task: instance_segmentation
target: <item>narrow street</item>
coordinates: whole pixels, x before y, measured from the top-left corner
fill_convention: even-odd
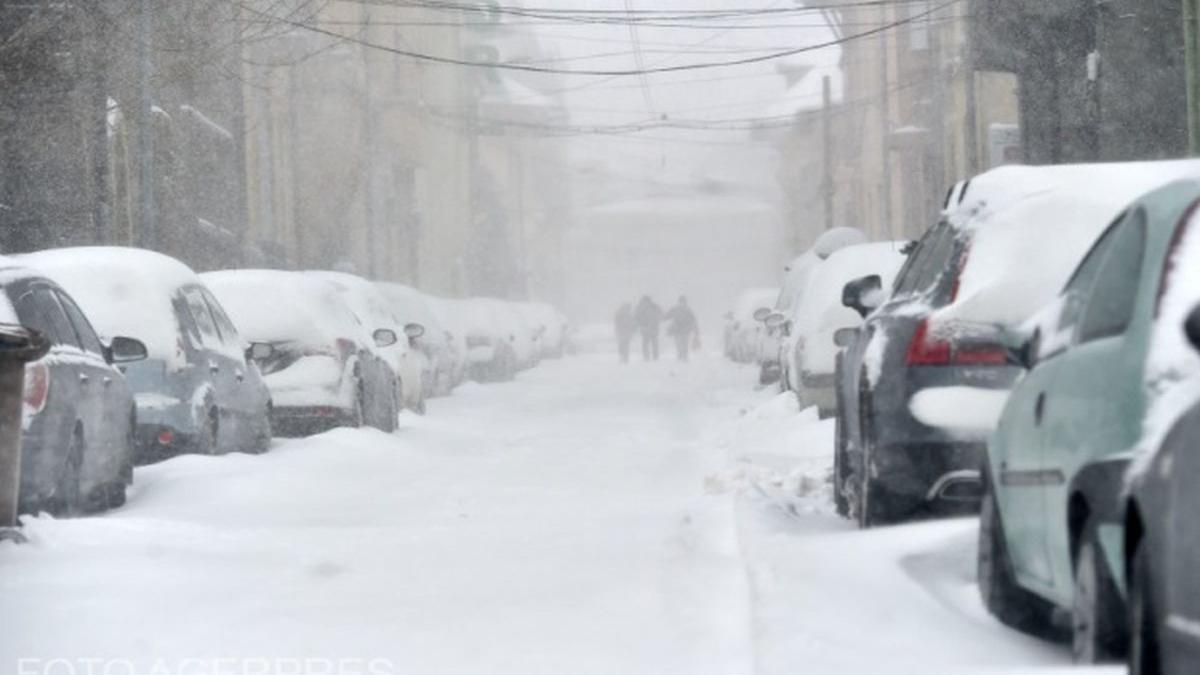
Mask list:
[[[825,484],[830,426],[788,412],[786,399],[748,387],[754,372],[708,355],[684,367],[668,361],[618,367],[608,355],[593,355],[547,363],[510,384],[464,387],[421,418],[405,414],[397,434],[343,430],[299,441],[278,441],[267,455],[185,456],[139,470],[127,505],[103,516],[70,520],[28,519],[28,546],[0,545],[0,663],[29,659],[129,658],[144,673],[158,660],[288,658],[357,659],[388,667],[382,673],[840,673],[1055,672],[1070,660],[1066,649],[1011,633],[985,614],[973,585],[974,521],[968,519],[859,533],[831,513]]]

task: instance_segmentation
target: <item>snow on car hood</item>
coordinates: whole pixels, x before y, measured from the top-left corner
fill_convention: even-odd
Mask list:
[[[150,358],[161,360],[171,367],[180,367],[183,356],[178,350],[179,328],[172,306],[171,296],[178,288],[201,283],[196,273],[180,261],[162,254],[141,249],[114,247],[78,247],[48,250],[19,256],[20,262],[43,273],[64,288],[84,311],[98,333],[103,337],[125,336],[137,338],[145,344]]]

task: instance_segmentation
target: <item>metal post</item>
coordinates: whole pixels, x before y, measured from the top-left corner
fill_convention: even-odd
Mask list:
[[[377,230],[375,202],[374,127],[371,90],[372,82],[369,47],[363,46],[362,51],[364,78],[362,100],[363,114],[363,165],[364,213],[366,229],[365,236],[367,263],[366,277],[378,278],[376,266],[377,254]],[[370,39],[370,11],[367,3],[362,3],[361,8],[361,19],[365,33],[364,38]]]
[[[49,346],[48,342],[38,333],[13,325],[0,325],[0,540],[11,538],[20,539],[19,535],[13,535],[10,529],[17,525],[20,472],[23,394],[25,364],[45,356]]]
[[[1200,155],[1200,0],[1183,0],[1184,32],[1186,51],[1185,59],[1186,67],[1189,144],[1190,155]]]
[[[153,101],[151,88],[152,66],[151,56],[152,18],[151,0],[139,0],[139,86],[138,144],[139,158],[139,231],[138,242],[141,247],[153,249],[157,243],[156,222],[156,208],[154,192],[154,138]]]
[[[822,183],[821,187],[823,202],[824,222],[826,231],[834,228],[834,204],[833,153],[831,78],[827,74],[823,79],[822,137],[823,141],[822,158]]]

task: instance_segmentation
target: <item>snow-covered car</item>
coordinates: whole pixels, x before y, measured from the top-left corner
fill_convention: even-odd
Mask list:
[[[763,322],[755,317],[756,312],[771,308],[780,295],[780,288],[757,288],[744,291],[737,298],[731,311],[727,314],[724,335],[724,352],[727,358],[740,363],[756,363],[760,361],[764,348],[763,341],[767,329]]]
[[[792,330],[795,321],[797,309],[813,272],[820,263],[838,250],[853,245],[867,243],[868,238],[862,231],[855,228],[840,227],[824,232],[805,253],[794,260],[785,267],[785,275],[764,342],[764,349],[775,356],[763,362],[761,379],[764,383],[777,377],[782,391],[794,390],[798,366],[795,362],[795,335]]]
[[[257,368],[245,358],[246,344],[220,304],[191,269],[176,259],[148,250],[113,247],[88,247],[47,250],[18,258],[56,281],[74,297],[101,336],[131,336],[143,342],[149,358],[121,366],[135,396],[137,411],[137,444],[139,461],[151,461],[182,452],[211,454],[235,451],[260,452],[267,450],[272,433],[269,419],[270,395]]]
[[[862,322],[862,316],[842,303],[846,283],[865,276],[877,276],[882,286],[890,287],[905,258],[903,253],[904,241],[849,245],[833,253],[816,267],[811,275],[806,289],[797,302],[791,331],[794,336],[792,362],[798,365],[792,383],[803,407],[816,406],[822,419],[833,416],[836,410],[835,376],[840,348],[837,339],[841,330],[858,328]]]
[[[566,350],[568,324],[565,317],[549,303],[539,302],[522,302],[513,305],[525,322],[533,331],[535,335],[540,358],[561,358]]]
[[[18,324],[38,332],[49,342],[49,351],[42,358],[26,364],[22,412],[20,476],[18,510],[22,513],[45,511],[58,515],[92,511],[122,505],[127,485],[131,482],[135,451],[133,439],[136,417],[133,393],[117,367],[145,358],[145,346],[131,338],[115,337],[109,346],[102,343],[82,311],[64,290],[45,276],[10,259],[0,258],[0,323]]]
[[[1177,364],[1167,359],[1182,350],[1156,338],[1158,321],[1180,304],[1192,306],[1200,301],[1200,284],[1189,283],[1200,260],[1200,247],[1194,243],[1200,222],[1194,215],[1200,200],[1200,166],[1197,162],[1189,179],[1173,182],[1138,199],[1103,232],[1056,297],[1026,328],[1012,359],[1029,369],[1010,396],[988,445],[985,467],[986,502],[981,524],[980,577],[987,607],[1006,624],[1026,622],[1035,609],[1047,625],[1055,608],[1074,613],[1074,651],[1079,662],[1111,660],[1125,654],[1127,636],[1121,543],[1124,524],[1121,507],[1131,455],[1147,434],[1147,415],[1159,393],[1178,377],[1178,369],[1190,367],[1190,352]],[[1178,335],[1184,322],[1178,314],[1169,318],[1169,332]]]
[[[856,424],[845,428],[846,463],[837,487],[862,526],[903,519],[920,507],[956,511],[976,507],[981,496],[980,473],[986,444],[999,410],[1021,370],[1009,360],[1004,338],[1051,301],[1096,238],[1136,197],[1172,178],[1196,173],[1197,162],[1175,162],[999,168],[960,184],[948,193],[942,218],[919,241],[897,279],[888,301],[871,312],[852,351],[846,352],[845,363],[854,371],[844,380],[855,385],[842,399],[855,407]],[[1054,245],[1045,242],[1047,231],[1054,231]],[[866,309],[874,305],[864,297],[857,302]],[[880,288],[862,287],[862,293],[875,294]]]
[[[411,348],[410,341],[423,335],[426,329],[422,323],[404,321],[395,312],[392,305],[375,284],[361,277],[343,272],[311,271],[306,273],[332,284],[366,330],[362,342],[386,363],[391,372],[396,394],[401,407],[423,414],[426,409],[426,393],[432,385],[427,380],[432,374],[429,360],[423,351]],[[388,329],[398,338],[390,344],[381,345],[371,334],[380,329]]]
[[[451,388],[456,387],[467,379],[469,362],[467,340],[468,326],[461,308],[460,301],[427,295],[427,306],[439,325],[443,327],[449,352],[453,361]]]
[[[425,355],[423,379],[426,397],[447,395],[462,380],[465,361],[454,337],[444,326],[432,306],[432,299],[412,287],[395,283],[376,282],[378,287],[403,325],[418,324],[424,329],[420,337],[410,338],[410,346]]]
[[[375,348],[395,342],[399,337],[389,328],[379,328],[371,335],[330,283],[305,273],[271,270],[235,270],[204,273],[202,279],[226,308],[251,345],[250,351],[272,396],[271,421],[276,432],[282,435],[308,435],[339,426],[372,426],[385,431],[392,431],[397,423],[398,404],[393,374],[385,361],[377,355]],[[379,344],[367,346],[366,339],[373,339]]]
[[[468,368],[468,377],[478,382],[508,381],[512,379],[521,367],[521,361],[516,350],[517,338],[511,310],[506,310],[502,301],[484,298],[473,298],[448,301],[459,319],[466,341]],[[533,351],[531,343],[528,351]]]

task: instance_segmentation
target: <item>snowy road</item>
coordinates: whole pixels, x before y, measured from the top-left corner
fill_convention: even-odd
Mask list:
[[[128,505],[103,517],[63,521],[41,518],[27,522],[28,545],[0,544],[0,672],[48,673],[51,658],[77,665],[90,658],[130,665],[132,673],[253,673],[259,665],[305,658],[337,663],[343,673],[683,674],[1053,672],[1068,660],[1065,650],[1004,630],[983,612],[971,580],[974,522],[962,520],[859,533],[828,513],[829,427],[790,411],[789,401],[749,389],[754,374],[711,357],[683,367],[670,363],[618,367],[607,357],[591,356],[546,364],[511,384],[467,387],[433,404],[427,418],[406,417],[398,434],[344,430],[311,439],[278,442],[267,456],[184,457],[138,471]]]

